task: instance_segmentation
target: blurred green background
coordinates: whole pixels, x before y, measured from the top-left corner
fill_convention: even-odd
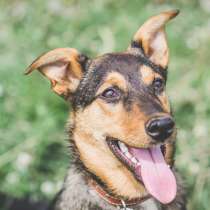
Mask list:
[[[189,209],[209,210],[210,202],[210,142],[209,138],[210,122],[210,0],[173,0],[169,1],[125,0],[50,0],[46,1],[40,0],[0,0],[0,7],[0,143],[0,192],[16,198],[30,197],[32,200],[51,199],[60,188],[66,171],[69,166],[68,161],[69,157],[64,129],[68,114],[69,108],[63,100],[50,91],[48,82],[37,73],[27,77],[22,74],[27,66],[40,54],[51,49],[59,47],[74,47],[91,56],[107,52],[124,50],[128,45],[133,35],[142,23],[150,16],[172,8],[177,8],[181,10],[181,14],[168,24],[167,30],[171,56],[171,60],[169,68],[168,93],[171,99],[178,127],[178,145],[176,163],[186,180]]]

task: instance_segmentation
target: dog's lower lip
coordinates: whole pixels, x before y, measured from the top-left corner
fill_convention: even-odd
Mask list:
[[[113,153],[127,168],[132,171],[133,174],[142,185],[143,183],[141,177],[135,173],[135,168],[137,167],[141,167],[140,164],[136,158],[129,153],[129,146],[125,144],[117,139],[107,138],[107,143],[110,149]],[[164,145],[161,145],[161,150],[163,154],[165,157],[166,149]],[[168,166],[170,167],[169,164]]]
[[[128,148],[125,144],[118,140],[114,139],[107,139],[107,143],[110,149],[117,158],[120,159],[120,160],[128,169],[132,171],[135,176],[134,170],[138,162],[135,158],[134,160],[135,157],[131,157],[133,156],[129,153]],[[142,177],[136,177],[140,182],[141,178]],[[122,151],[123,150],[125,151]]]

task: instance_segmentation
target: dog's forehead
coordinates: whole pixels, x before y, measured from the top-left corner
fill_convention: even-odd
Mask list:
[[[105,82],[106,78],[109,78],[109,75],[115,73],[115,75],[119,74],[119,81],[123,77],[126,82],[133,86],[138,86],[141,82],[141,74],[140,69],[142,65],[142,63],[140,59],[136,56],[132,54],[126,53],[109,53],[111,54],[106,54],[97,58],[92,61],[92,65],[89,67],[93,69],[95,75],[97,75],[101,78],[99,82],[100,82],[100,86],[103,82]]]
[[[136,56],[126,53],[109,53],[111,54],[106,54],[95,58],[91,60],[91,62],[86,70],[86,73],[79,85],[76,92],[75,91],[74,97],[73,104],[72,102],[73,107],[77,107],[79,106],[84,107],[92,102],[97,93],[97,91],[100,87],[102,85],[106,82],[107,77],[114,72],[115,73],[120,74],[126,82],[126,85],[128,80],[133,80],[129,78],[136,78],[137,81],[139,79],[137,75],[138,74],[138,70],[141,64]],[[136,84],[140,82],[136,81]]]
[[[127,75],[131,72],[137,71],[141,63],[137,56],[131,54],[125,53],[111,53],[98,57],[94,58],[90,67],[95,69],[97,74],[113,71],[116,71],[122,74]]]
[[[131,87],[133,91],[142,92],[146,90],[143,86],[146,85],[142,79],[142,75],[141,70],[144,65],[139,57],[135,55],[126,52],[122,53],[111,53],[103,55],[91,60],[91,62],[86,70],[86,73],[79,85],[75,94],[74,93],[73,107],[77,107],[79,106],[84,107],[92,102],[96,96],[99,89],[105,83],[109,80],[109,85],[112,86],[116,84],[119,88],[119,83],[124,81],[124,86]],[[114,76],[116,78],[110,80],[110,76]],[[129,88],[125,88],[130,92],[132,90]],[[114,81],[115,84],[111,83]],[[153,72],[151,69],[151,73]],[[121,88],[122,84],[120,87]]]

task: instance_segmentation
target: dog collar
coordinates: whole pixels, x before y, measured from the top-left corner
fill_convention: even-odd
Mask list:
[[[130,207],[134,206],[143,202],[149,198],[151,197],[149,195],[142,198],[138,198],[127,200],[123,200],[113,196],[107,193],[97,182],[92,179],[91,178],[88,182],[89,186],[93,188],[97,193],[100,197],[108,203],[112,205],[121,208],[119,209],[128,210],[133,210],[128,207]]]

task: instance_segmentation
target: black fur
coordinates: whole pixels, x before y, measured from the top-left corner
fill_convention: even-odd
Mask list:
[[[129,84],[130,88],[128,93],[125,93],[122,99],[124,103],[125,107],[130,108],[133,101],[137,102],[141,108],[147,115],[151,115],[157,112],[163,112],[161,104],[158,98],[151,87],[145,86],[145,84],[140,80],[141,76],[140,71],[141,65],[149,65],[155,71],[157,70],[155,65],[151,64],[149,61],[145,64],[145,60],[142,60],[142,57],[126,53],[110,53],[91,61],[91,63],[88,68],[85,72],[84,76],[80,83],[71,100],[73,109],[75,111],[80,108],[84,108],[90,104],[96,97],[96,93],[101,84],[103,83],[104,79],[109,72],[115,71],[123,75],[125,79]],[[161,76],[167,70],[161,70]]]

